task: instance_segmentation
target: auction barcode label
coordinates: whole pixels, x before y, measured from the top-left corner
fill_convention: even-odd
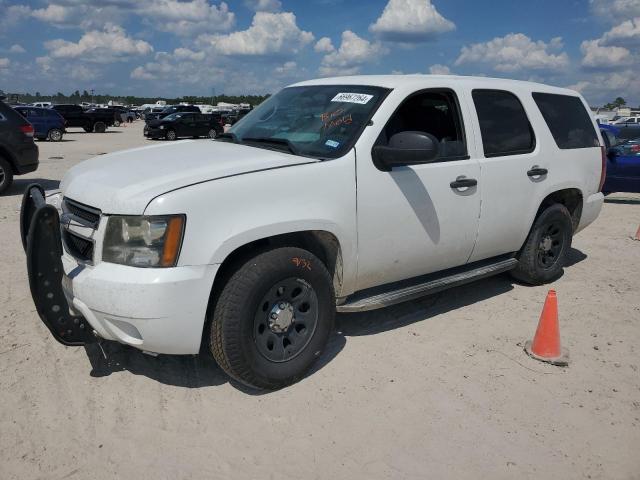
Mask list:
[[[357,93],[339,93],[332,99],[332,102],[357,103],[355,104],[367,104],[373,97],[373,95]]]

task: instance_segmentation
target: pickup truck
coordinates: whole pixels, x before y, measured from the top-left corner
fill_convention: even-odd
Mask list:
[[[55,338],[65,345],[81,345],[106,339],[159,354],[198,354],[203,344],[226,373],[243,384],[262,389],[278,389],[302,379],[323,351],[333,329],[335,312],[361,312],[399,303],[506,271],[523,283],[541,285],[560,277],[574,236],[597,218],[602,207],[606,157],[600,134],[584,99],[574,91],[534,83],[487,78],[428,76],[358,76],[307,81],[282,89],[216,140],[189,140],[103,155],[75,166],[62,178],[61,191],[47,196],[39,185],[32,185],[24,194],[21,222],[32,294],[39,316]]]
[[[109,109],[92,109],[85,111],[80,105],[62,104],[58,104],[51,107],[63,116],[66,122],[66,127],[79,127],[84,129],[87,133],[91,132],[104,133],[109,126],[113,126],[116,119],[114,111]]]

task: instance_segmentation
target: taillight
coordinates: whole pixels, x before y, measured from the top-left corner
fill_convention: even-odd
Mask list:
[[[602,165],[600,182],[598,191],[601,192],[606,178],[607,158],[607,151],[605,147],[601,145],[601,151]]]
[[[633,144],[630,149],[632,153],[640,153],[640,144]]]
[[[28,124],[29,125],[24,125],[20,126],[20,129],[25,136],[30,137],[34,137],[34,129],[32,125]]]

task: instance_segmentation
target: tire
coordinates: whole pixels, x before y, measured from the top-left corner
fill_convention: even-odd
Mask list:
[[[6,160],[2,157],[0,157],[0,194],[4,193],[13,183],[13,170],[11,164]]]
[[[301,380],[322,352],[333,330],[335,313],[335,298],[331,276],[322,262],[310,252],[299,248],[284,247],[270,250],[257,255],[242,264],[231,276],[220,292],[210,322],[209,343],[212,354],[222,369],[233,378],[248,386],[259,389],[276,390]]]
[[[218,134],[217,130],[215,128],[211,128],[208,133],[208,137],[211,139],[213,139],[217,138]]]
[[[176,132],[173,130],[171,129],[166,131],[165,136],[166,140],[175,141],[177,138]]]
[[[96,122],[93,127],[94,132],[97,133],[105,133],[106,129],[106,124],[103,122]]]
[[[115,127],[119,127],[121,123],[121,121],[119,120],[114,120],[113,125]]]
[[[59,129],[55,128],[49,131],[47,137],[48,140],[54,142],[58,142],[62,141],[63,137],[63,131]]]
[[[519,254],[517,267],[510,272],[514,278],[525,283],[533,285],[540,285],[554,281],[562,275],[566,257],[571,247],[573,231],[573,224],[571,215],[565,206],[560,204],[553,204],[545,209],[536,219],[524,245]]]

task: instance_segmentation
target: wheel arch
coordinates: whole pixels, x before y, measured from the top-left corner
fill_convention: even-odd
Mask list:
[[[553,192],[547,195],[542,201],[532,222],[532,225],[542,212],[551,205],[556,204],[561,204],[565,206],[571,215],[572,219],[573,231],[575,232],[578,227],[582,213],[583,203],[583,194],[581,190],[577,188],[565,188]]]

